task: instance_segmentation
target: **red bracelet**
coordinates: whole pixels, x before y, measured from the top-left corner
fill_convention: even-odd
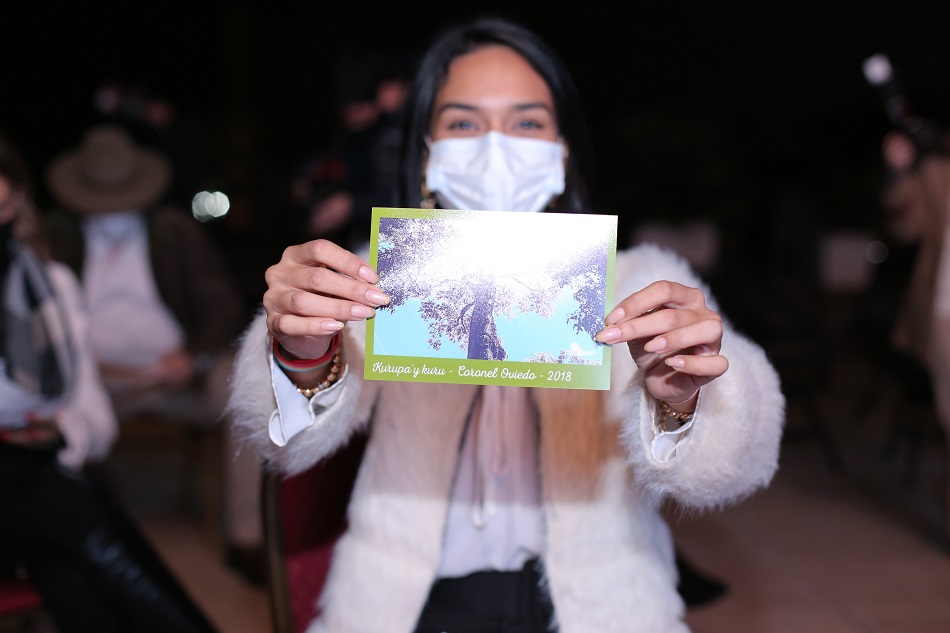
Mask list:
[[[300,360],[289,359],[282,355],[280,350],[280,346],[276,338],[273,341],[273,355],[278,365],[284,369],[291,372],[302,372],[313,371],[329,364],[332,360],[339,346],[341,338],[341,332],[334,334],[329,347],[324,355],[316,359]]]

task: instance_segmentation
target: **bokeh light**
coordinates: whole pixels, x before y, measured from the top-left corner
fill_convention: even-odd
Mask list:
[[[865,251],[868,261],[875,265],[880,264],[886,261],[889,255],[889,250],[886,244],[877,240],[873,240],[867,244],[866,251]]]
[[[220,218],[227,214],[230,207],[230,203],[228,197],[222,192],[215,192],[201,191],[195,195],[192,201],[192,213],[195,218],[202,222],[207,222],[214,219]]]

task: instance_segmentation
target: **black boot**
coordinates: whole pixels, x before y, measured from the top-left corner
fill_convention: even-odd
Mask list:
[[[100,528],[88,536],[84,544],[85,555],[94,577],[119,608],[134,622],[136,629],[145,632],[216,633],[215,629],[141,535],[129,524]]]
[[[216,633],[214,628],[190,598],[112,494],[87,473],[60,468],[53,455],[41,459],[0,444],[0,553],[11,553],[10,560],[25,564],[43,599],[44,605],[57,621],[57,628],[66,633],[126,633],[133,631],[146,633]]]

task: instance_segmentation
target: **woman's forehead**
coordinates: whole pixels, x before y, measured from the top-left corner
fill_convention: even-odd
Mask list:
[[[476,105],[487,105],[513,103],[538,102],[553,106],[553,100],[547,83],[522,56],[507,46],[495,45],[480,48],[457,58],[450,64],[445,82],[436,95],[435,112],[446,103],[455,102]]]

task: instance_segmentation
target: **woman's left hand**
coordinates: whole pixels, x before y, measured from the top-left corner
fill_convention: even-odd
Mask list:
[[[689,400],[698,388],[720,376],[728,369],[728,360],[720,354],[723,331],[722,320],[719,314],[707,307],[702,290],[667,281],[657,281],[624,299],[605,318],[606,327],[597,334],[596,340],[613,345],[625,341],[633,359],[646,376],[646,387],[654,398],[674,403]]]

